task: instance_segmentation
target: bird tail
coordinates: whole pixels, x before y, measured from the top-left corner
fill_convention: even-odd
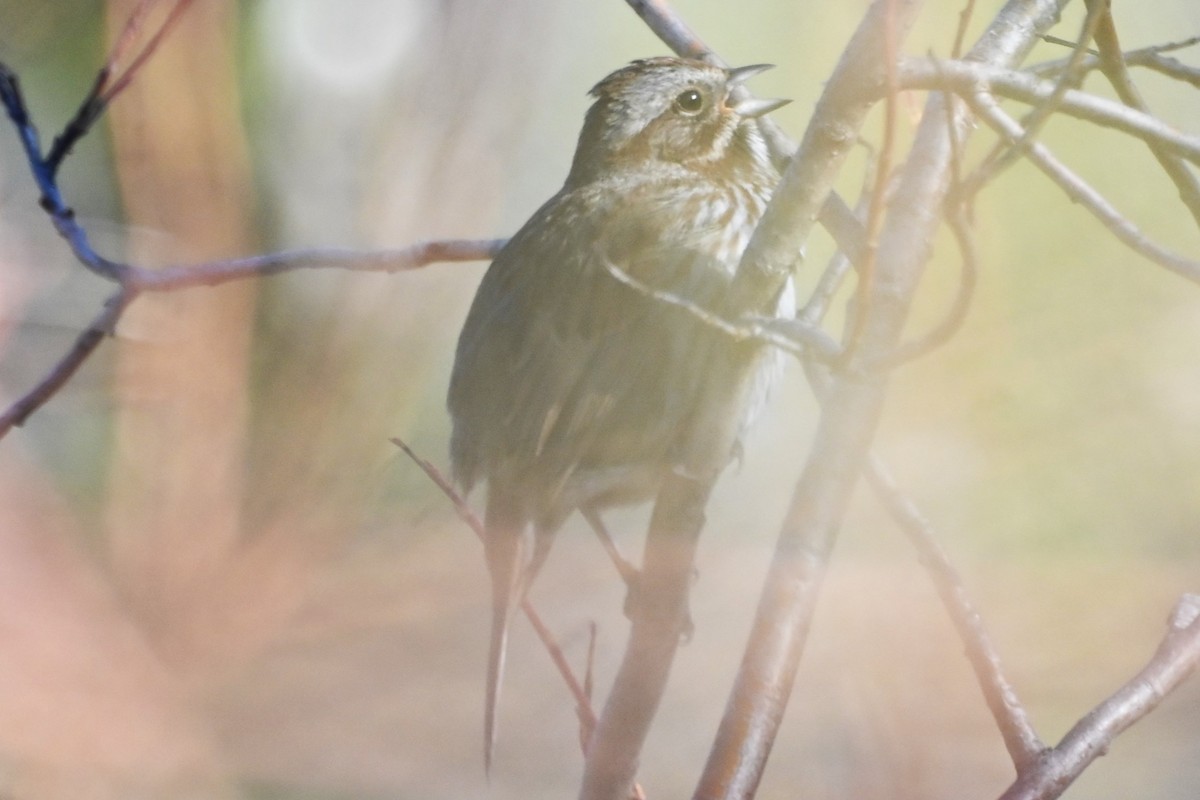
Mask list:
[[[485,553],[492,585],[492,619],[486,681],[484,727],[484,771],[489,774],[496,740],[497,724],[496,715],[505,662],[509,623],[522,598],[526,572],[525,533],[527,522],[504,492],[496,492],[490,488],[485,521]]]

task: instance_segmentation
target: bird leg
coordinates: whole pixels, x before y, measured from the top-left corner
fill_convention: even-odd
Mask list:
[[[604,523],[595,505],[587,504],[580,507],[581,513],[601,543],[626,585],[631,595],[640,576],[640,570],[629,560],[623,556]]]
[[[581,513],[601,543],[626,585],[627,593],[623,608],[626,617],[632,619],[633,609],[638,601],[642,573],[631,561],[623,556],[603,521],[598,509],[594,505],[588,504],[580,507]],[[690,641],[694,632],[694,625],[690,612],[687,612],[681,637],[682,641]],[[693,582],[697,573],[693,567]]]

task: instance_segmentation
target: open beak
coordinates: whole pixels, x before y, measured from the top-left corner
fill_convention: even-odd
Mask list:
[[[750,97],[735,104],[731,109],[743,118],[756,118],[771,112],[791,102],[791,99],[762,99]]]
[[[732,68],[728,70],[729,77],[726,81],[730,84],[740,84],[750,78],[767,70],[774,68],[774,64],[755,64],[736,68]]]
[[[743,118],[756,118],[771,112],[792,101],[788,99],[762,99],[750,97],[738,102],[729,108]],[[732,86],[739,85],[751,77],[774,67],[772,64],[756,64],[730,69],[727,83]]]

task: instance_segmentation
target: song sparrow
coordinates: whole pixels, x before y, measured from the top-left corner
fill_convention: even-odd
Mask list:
[[[575,509],[587,512],[652,498],[668,473],[717,474],[731,459],[776,370],[777,358],[756,343],[737,342],[688,311],[617,281],[610,266],[646,285],[688,300],[718,313],[741,255],[778,178],[754,119],[785,104],[786,100],[731,100],[732,87],[770,65],[725,70],[687,59],[655,58],[633,62],[597,83],[566,184],[508,242],[485,273],[461,333],[447,399],[453,422],[451,454],[455,477],[467,491],[480,479],[488,480],[485,551],[494,591],[485,719],[485,764],[489,765],[495,736],[495,713],[510,614],[546,557],[553,535]]]

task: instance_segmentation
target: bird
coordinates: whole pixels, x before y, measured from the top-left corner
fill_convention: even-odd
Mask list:
[[[726,69],[695,60],[657,56],[634,61],[596,83],[566,181],[501,248],[482,278],[458,339],[446,403],[451,419],[450,453],[453,477],[466,493],[485,480],[484,546],[492,587],[492,615],[485,691],[484,766],[489,775],[496,738],[496,715],[511,617],[547,556],[555,534],[576,509],[593,521],[606,508],[649,501],[669,474],[717,474],[740,453],[741,442],[781,367],[779,354],[754,341],[737,341],[682,305],[688,303],[720,316],[741,256],[779,178],[756,121],[789,100],[744,98],[735,88],[772,65]],[[765,315],[786,311],[792,302],[790,284],[761,311]],[[683,303],[665,302],[656,292],[679,298]]]

